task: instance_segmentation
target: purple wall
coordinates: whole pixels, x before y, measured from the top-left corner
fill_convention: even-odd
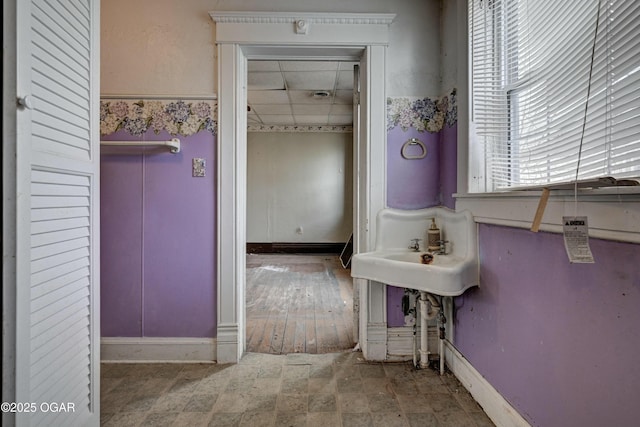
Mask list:
[[[452,125],[454,126],[449,127],[445,125],[440,133],[440,139],[441,143],[440,152],[440,180],[441,204],[451,209],[455,209],[455,201],[452,195],[457,192],[457,124]]]
[[[640,414],[638,399],[640,392],[640,366],[637,362],[640,346],[640,245],[592,239],[591,244],[596,264],[570,264],[567,259],[561,234],[533,233],[526,230],[487,225],[479,225],[481,284],[455,299],[455,345],[477,370],[534,426],[598,426],[607,425],[626,426],[637,425]]]
[[[215,247],[215,138],[210,132],[202,131],[189,137],[180,137],[182,144],[180,154],[171,154],[166,150],[141,152],[137,149],[108,147],[102,148],[101,167],[101,319],[102,337],[215,337],[216,328]],[[205,157],[207,164],[206,178],[192,178],[191,166],[193,157]],[[164,140],[172,138],[166,132],[156,135],[151,131],[144,135],[144,140]],[[122,130],[102,139],[135,140]]]
[[[439,185],[440,167],[440,138],[439,133],[419,132],[412,128],[406,131],[402,130],[399,125],[387,133],[387,206],[402,209],[417,209],[440,205],[440,189]],[[402,157],[401,152],[403,144],[412,137],[422,140],[427,150],[427,154],[424,159],[414,160],[408,160]]]

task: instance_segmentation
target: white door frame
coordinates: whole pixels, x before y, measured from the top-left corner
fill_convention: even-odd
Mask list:
[[[360,60],[362,74],[360,140],[354,151],[356,165],[354,197],[354,253],[363,252],[372,248],[375,240],[375,216],[386,204],[386,104],[385,99],[386,69],[386,53],[389,26],[395,14],[342,14],[241,12],[213,12],[209,14],[216,23],[218,86],[217,187],[217,360],[221,363],[234,363],[239,361],[245,349],[246,169],[247,125],[246,100],[247,59]],[[386,356],[386,287],[379,283],[363,281],[360,285],[360,345],[367,360],[383,360]]]

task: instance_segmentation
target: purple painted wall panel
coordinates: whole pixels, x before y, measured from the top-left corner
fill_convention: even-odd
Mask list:
[[[441,155],[440,164],[441,205],[455,210],[455,201],[452,195],[457,192],[457,123],[450,127],[445,125],[440,133],[441,140],[440,151]]]
[[[102,336],[115,336],[134,337],[141,336],[142,330],[141,278],[142,274],[142,241],[141,237],[142,217],[142,154],[117,155],[112,154],[101,156],[101,322]]]
[[[188,137],[181,137],[182,145],[180,153],[174,155],[165,151],[113,156],[108,154],[102,156],[102,184],[108,191],[102,193],[102,331],[103,336],[196,337],[215,337],[216,324],[215,251],[215,139],[212,134],[204,131]],[[191,162],[194,157],[206,158],[207,164],[206,178],[194,178],[191,173]],[[148,132],[145,136],[146,140],[163,140],[171,138],[168,134]],[[132,259],[123,264],[122,258],[128,258],[115,249],[117,244],[127,247]],[[103,139],[132,140],[131,136],[123,132],[118,132]],[[138,210],[129,210],[123,203],[137,198],[140,206]],[[119,297],[124,291],[137,295],[138,299]],[[138,170],[138,178],[134,180],[129,169]],[[109,148],[102,151],[124,150],[119,148]],[[132,329],[131,324],[137,325],[137,329]]]
[[[402,310],[402,298],[404,295],[404,288],[397,287],[389,285],[387,288],[387,327],[399,327],[404,326],[405,323],[404,314]]]
[[[532,233],[526,230],[480,224],[479,233],[481,273],[481,286],[470,290],[455,300],[455,345],[478,371],[534,426],[596,426],[609,425],[626,426],[637,425],[639,416],[640,372],[637,357],[640,349],[640,245],[592,239],[591,244],[596,263],[591,265],[569,264],[561,235],[548,233]]]
[[[388,132],[387,147],[387,205],[392,208],[405,209],[419,209],[439,205],[440,201],[440,187],[439,183],[440,169],[440,140],[439,133],[419,132],[412,128],[405,132],[398,126]],[[427,149],[427,154],[424,159],[414,160],[408,160],[402,157],[401,152],[403,144],[413,136],[422,141]]]

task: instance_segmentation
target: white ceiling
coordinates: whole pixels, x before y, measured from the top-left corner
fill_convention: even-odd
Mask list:
[[[249,60],[248,65],[248,102],[249,106],[248,125],[352,125],[353,121],[352,107],[353,93],[353,69],[356,62],[314,61],[271,61]]]

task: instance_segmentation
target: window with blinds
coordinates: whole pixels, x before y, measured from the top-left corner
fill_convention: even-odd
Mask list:
[[[471,120],[475,143],[483,144],[486,191],[550,184],[606,176],[625,178],[640,176],[640,41],[640,1],[634,0],[469,0],[469,33],[471,72]]]

